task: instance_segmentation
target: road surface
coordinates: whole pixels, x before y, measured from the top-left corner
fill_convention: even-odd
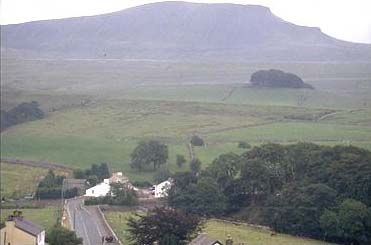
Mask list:
[[[113,236],[109,229],[106,225],[97,207],[93,206],[83,206],[83,198],[77,198],[75,199],[68,199],[66,206],[67,206],[70,223],[72,227],[76,232],[77,236],[83,238],[83,245],[93,245],[112,244],[116,243],[102,243],[102,236]]]

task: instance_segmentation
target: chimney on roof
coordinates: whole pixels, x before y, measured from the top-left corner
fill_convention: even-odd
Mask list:
[[[22,217],[22,213],[23,215],[22,211],[18,210],[14,210],[16,211],[13,211],[13,216],[16,217]]]
[[[14,210],[12,215],[10,215],[7,217],[7,221],[12,221],[15,219],[13,218],[18,218],[22,219],[23,218],[22,213],[22,211],[16,210]]]
[[[231,236],[232,235],[228,235],[226,241],[226,245],[233,245],[233,240]]]

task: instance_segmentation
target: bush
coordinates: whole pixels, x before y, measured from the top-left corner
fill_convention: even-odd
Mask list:
[[[147,181],[135,181],[131,183],[133,184],[132,185],[136,187],[143,188],[148,188],[152,186],[153,184]]]
[[[78,238],[75,232],[67,229],[59,225],[55,225],[47,234],[46,241],[51,245],[76,245],[84,243],[82,238]]]
[[[154,181],[157,185],[158,184],[164,181],[169,179],[173,174],[166,168],[162,168],[158,169],[154,177]]]
[[[121,186],[117,184],[118,185],[112,185],[112,196],[108,195],[103,197],[90,198],[85,200],[84,203],[86,205],[99,205],[104,204],[122,206],[132,206],[137,204],[138,202],[136,194],[137,193],[133,190],[124,188]]]
[[[242,149],[250,149],[251,147],[252,146],[245,141],[241,141],[238,143],[238,147]]]
[[[191,140],[191,144],[194,146],[203,146],[204,144],[204,142],[202,138],[196,135],[192,136]]]
[[[195,174],[199,173],[200,172],[202,163],[201,162],[198,158],[193,159],[190,163],[190,168],[192,173]]]
[[[181,168],[184,164],[185,162],[186,164],[186,160],[184,156],[182,155],[178,155],[180,154],[176,155],[176,163],[179,168]]]

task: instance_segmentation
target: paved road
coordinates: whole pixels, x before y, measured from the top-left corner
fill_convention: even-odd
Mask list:
[[[87,207],[83,205],[83,200],[80,198],[76,199],[69,199],[67,202],[67,206],[69,218],[72,227],[76,232],[78,237],[83,237],[83,245],[102,245],[102,236],[110,236],[112,235],[101,216],[97,207]],[[103,244],[108,244],[107,242]]]

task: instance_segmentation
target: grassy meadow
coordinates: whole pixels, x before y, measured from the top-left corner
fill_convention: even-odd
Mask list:
[[[203,231],[211,237],[219,240],[224,243],[227,236],[230,235],[234,240],[235,244],[246,243],[244,244],[260,245],[273,244],[278,245],[282,244],[297,245],[313,245],[330,244],[325,242],[309,239],[305,239],[283,234],[276,234],[275,236],[271,236],[271,232],[245,225],[238,225],[211,219],[206,222]],[[123,244],[128,244],[127,235],[128,235],[126,221],[133,214],[129,212],[109,211],[105,213],[108,222]]]
[[[47,230],[51,228],[55,225],[57,218],[58,213],[57,209],[53,208],[43,208],[39,209],[17,209],[21,211],[22,211],[22,215],[27,219],[41,227]],[[1,222],[5,221],[8,215],[11,215],[14,210],[12,209],[0,209],[1,217]]]
[[[22,166],[23,165],[11,164],[2,162],[0,163],[1,173],[1,197],[10,198],[19,198],[23,197],[27,194],[34,193],[40,180],[46,175],[47,175],[48,169],[36,167]],[[61,175],[65,175],[66,173],[59,170],[54,173]]]
[[[220,154],[230,152],[243,153],[238,147],[238,141],[246,141],[253,145],[271,142],[287,144],[303,141],[329,145],[350,144],[371,149],[371,65],[367,64],[267,63],[201,63],[189,62],[106,60],[33,60],[5,59],[2,63],[2,108],[8,109],[20,102],[37,100],[48,116],[44,119],[15,126],[1,133],[1,153],[3,157],[57,162],[78,168],[85,168],[94,163],[107,162],[113,171],[120,170],[133,180],[152,180],[154,171],[136,172],[130,168],[130,153],[140,140],[157,139],[167,144],[169,148],[168,168],[174,171],[184,171],[188,167],[178,168],[175,163],[176,153],[189,157],[187,145],[191,136],[196,134],[204,138],[207,145],[194,149],[205,167]],[[305,82],[314,85],[315,90],[297,89],[262,89],[250,88],[245,84],[252,72],[263,68],[277,68],[296,73],[304,78]]]

